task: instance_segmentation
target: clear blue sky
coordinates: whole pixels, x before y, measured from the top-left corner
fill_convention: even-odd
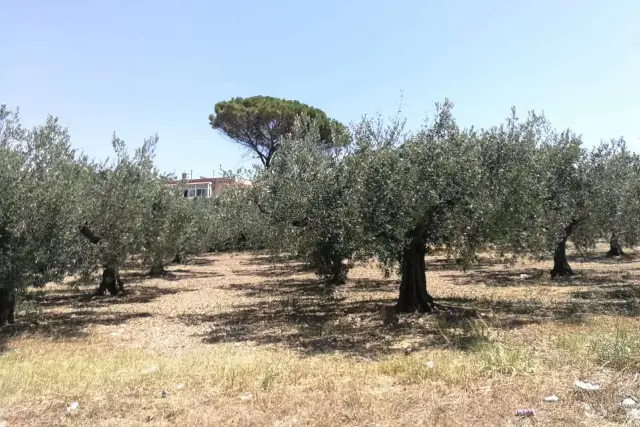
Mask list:
[[[448,97],[456,104],[456,116],[462,124],[491,125],[507,117],[512,104],[522,112],[542,109],[557,127],[570,127],[582,134],[589,146],[603,138],[625,136],[633,149],[640,152],[640,0],[629,0],[445,1],[396,0],[389,2],[356,0],[294,1],[231,1],[63,0],[0,0],[0,102],[21,108],[23,119],[29,126],[40,122],[51,112],[70,127],[74,144],[99,159],[111,154],[110,138],[114,131],[130,145],[138,146],[145,137],[158,132],[157,164],[163,171],[193,171],[194,175],[211,175],[214,169],[251,165],[240,149],[210,129],[207,118],[217,101],[236,96],[268,95],[299,100],[325,110],[331,116],[346,123],[369,113],[394,114],[404,93],[404,112],[413,128],[420,124],[435,102]]]

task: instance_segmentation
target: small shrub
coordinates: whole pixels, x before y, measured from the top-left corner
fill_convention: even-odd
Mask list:
[[[600,335],[589,338],[588,347],[590,351],[597,359],[602,364],[615,369],[633,369],[635,370],[640,368],[640,332],[623,327],[616,327],[614,334]]]
[[[459,318],[454,314],[439,322],[439,330],[442,336],[452,347],[460,349],[467,349],[492,342],[495,337],[495,331],[491,329],[489,325],[481,318],[471,318],[463,317]]]
[[[532,373],[534,369],[533,361],[530,353],[527,349],[522,347],[508,346],[497,343],[493,344],[482,344],[477,347],[474,359],[478,362],[479,371],[490,376],[497,374],[508,375],[516,375],[526,373]]]
[[[567,334],[559,336],[556,340],[555,343],[557,347],[570,353],[574,355],[582,354],[585,349],[587,344],[585,340],[584,336],[576,334]]]
[[[459,352],[454,352],[432,358],[422,355],[411,357],[396,357],[380,363],[376,368],[380,374],[391,376],[400,383],[406,385],[417,384],[430,381],[442,381],[447,384],[462,384],[470,379],[478,376],[477,366],[466,354]]]

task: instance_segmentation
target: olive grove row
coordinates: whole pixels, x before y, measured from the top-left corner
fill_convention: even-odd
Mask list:
[[[329,285],[343,284],[354,261],[376,258],[386,273],[397,268],[401,276],[397,310],[430,312],[436,305],[427,290],[425,256],[431,250],[445,250],[464,266],[473,263],[479,250],[491,250],[504,257],[532,256],[553,258],[552,277],[574,274],[565,257],[568,239],[581,248],[593,247],[599,239],[611,240],[611,255],[636,244],[640,235],[640,157],[628,150],[623,139],[609,140],[588,149],[572,130],[556,131],[543,116],[532,113],[519,120],[514,109],[504,122],[485,130],[457,125],[451,103],[445,100],[421,129],[409,133],[401,121],[366,118],[349,128],[302,111],[284,127],[271,117],[267,123],[252,122],[256,136],[245,138],[249,147],[263,135],[280,132],[267,152],[261,152],[262,166],[246,172],[253,185],[231,189],[215,199],[190,199],[181,197],[183,188],[167,186],[168,177],[153,166],[157,137],[151,137],[131,154],[121,139],[113,137],[114,158],[97,162],[72,148],[69,132],[53,117],[31,130],[22,127],[17,110],[0,107],[0,324],[12,319],[13,302],[21,290],[74,275],[102,274],[98,293],[120,294],[125,288],[119,271],[127,264],[147,269],[150,274],[162,274],[170,263],[211,250],[265,248],[307,261]],[[246,134],[226,125],[237,122],[230,109],[217,108],[211,125],[239,141]]]

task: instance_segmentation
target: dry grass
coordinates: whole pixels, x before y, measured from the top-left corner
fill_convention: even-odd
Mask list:
[[[126,297],[91,297],[87,285],[51,285],[14,327],[0,331],[0,418],[8,426],[410,426],[520,426],[635,425],[620,402],[627,396],[640,397],[640,260],[572,259],[578,278],[553,282],[548,279],[549,264],[529,262],[512,266],[493,265],[488,259],[472,271],[462,272],[443,259],[430,258],[429,286],[431,293],[452,310],[427,316],[403,315],[395,325],[384,324],[381,309],[394,303],[398,279],[384,279],[373,264],[353,269],[349,284],[332,295],[325,294],[313,275],[295,263],[278,261],[263,254],[205,256],[188,265],[172,267],[170,276],[153,280],[130,273]],[[602,384],[600,391],[579,391],[573,384],[576,379]],[[516,408],[535,408],[535,418],[515,418]],[[561,399],[554,404],[541,400],[552,393]],[[71,402],[79,402],[78,410],[66,411]]]

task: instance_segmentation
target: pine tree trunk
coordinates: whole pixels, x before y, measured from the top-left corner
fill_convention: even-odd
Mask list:
[[[177,253],[173,260],[173,263],[180,264],[182,264],[184,261],[184,257],[181,253]]]
[[[426,249],[422,243],[421,239],[417,238],[403,251],[401,265],[401,273],[402,275],[400,287],[399,297],[396,308],[397,312],[431,312],[434,308],[434,301],[427,291],[426,280],[426,272],[425,261]]]
[[[0,291],[0,327],[6,325],[7,323],[12,324],[16,321],[14,317],[16,300],[16,294],[15,290],[10,290],[3,288]]]
[[[612,236],[610,240],[610,248],[608,252],[606,254],[607,257],[612,257],[623,256],[624,252],[621,245],[618,240],[616,236]]]
[[[124,292],[123,282],[119,275],[118,271],[115,267],[107,266],[103,271],[102,281],[98,290],[98,295],[104,295],[105,292],[108,291],[110,295],[116,295],[121,292]]]
[[[554,265],[551,274],[552,279],[558,276],[563,277],[575,275],[568,262],[566,255],[566,239],[557,244],[554,255]]]

